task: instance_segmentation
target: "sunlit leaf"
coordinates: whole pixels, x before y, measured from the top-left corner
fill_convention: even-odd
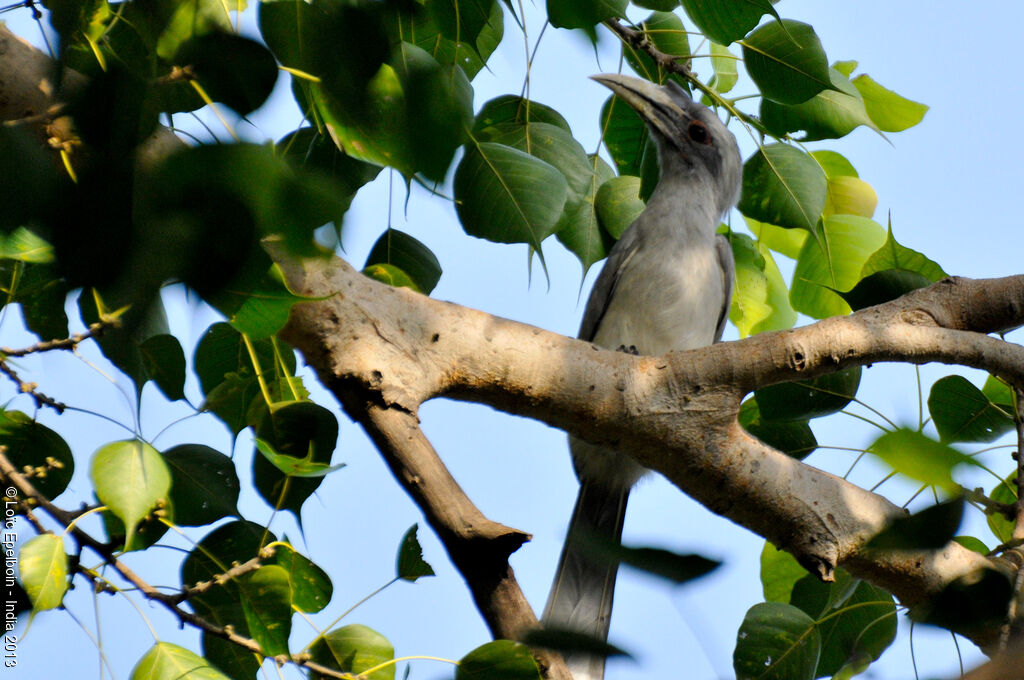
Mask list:
[[[897,472],[928,485],[934,486],[954,494],[958,492],[960,486],[953,480],[952,472],[959,465],[978,465],[973,458],[944,444],[934,440],[919,432],[906,429],[900,429],[883,435],[867,448],[871,452]]]
[[[61,604],[64,594],[68,588],[68,565],[63,540],[60,536],[47,533],[38,535],[24,543],[20,548],[17,559],[21,582],[29,596],[35,611],[39,611],[56,608]]]
[[[340,671],[359,674],[369,680],[395,680],[395,664],[381,665],[394,658],[394,648],[388,640],[375,630],[359,624],[352,624],[331,631],[318,638],[310,647],[309,651],[314,661]],[[318,679],[325,677],[314,672],[311,676]],[[379,666],[373,673],[364,673],[368,670]]]
[[[162,500],[168,498],[171,482],[171,475],[161,455],[149,444],[139,440],[128,440],[108,444],[101,447],[93,454],[90,467],[90,477],[99,500],[124,522],[127,534],[126,543],[130,543],[137,524]]]
[[[865,107],[869,116],[880,129],[887,132],[898,132],[917,125],[923,118],[929,107],[923,104],[904,98],[896,93],[883,87],[877,83],[868,75],[863,74],[854,78],[852,82],[863,98]]]
[[[458,661],[454,680],[541,680],[541,673],[527,645],[509,640],[496,640],[475,649]]]

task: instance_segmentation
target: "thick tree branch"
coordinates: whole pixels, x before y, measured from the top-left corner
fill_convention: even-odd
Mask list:
[[[1024,384],[1024,348],[981,334],[1024,324],[1024,275],[984,281],[950,279],[887,304],[805,327],[662,357],[634,357],[369,281],[340,260],[293,263],[278,254],[293,286],[301,294],[328,299],[297,305],[285,334],[341,398],[353,387],[375,394],[380,406],[415,415],[421,402],[439,395],[484,403],[509,412],[534,417],[584,438],[613,446],[659,472],[703,504],[792,552],[810,569],[827,580],[838,563],[890,589],[908,606],[922,605],[957,578],[988,564],[987,559],[955,544],[930,553],[862,555],[862,544],[904,511],[878,495],[780,453],[746,434],[735,420],[742,397],[755,387],[807,378],[849,367],[887,361],[958,363],[988,370],[1015,384]]]
[[[520,639],[528,631],[538,626],[538,620],[518,585],[508,559],[531,536],[487,519],[469,499],[440,459],[422,431],[415,416],[401,409],[382,406],[363,390],[346,388],[339,385],[334,388],[348,414],[363,426],[398,480],[424,513],[428,521],[443,543],[453,563],[465,579],[477,606],[495,639]],[[552,680],[570,680],[569,672],[560,656],[538,648],[534,654],[546,677]]]

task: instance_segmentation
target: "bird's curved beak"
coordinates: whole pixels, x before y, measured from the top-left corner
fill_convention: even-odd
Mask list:
[[[594,80],[606,86],[634,109],[644,121],[657,129],[665,138],[678,146],[677,140],[679,136],[679,122],[689,120],[690,115],[671,98],[663,87],[643,79],[619,74],[598,74],[590,77]]]

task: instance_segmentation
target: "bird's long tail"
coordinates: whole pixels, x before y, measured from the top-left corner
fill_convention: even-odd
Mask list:
[[[572,630],[605,640],[608,636],[618,564],[613,562],[595,561],[582,542],[612,541],[619,543],[630,487],[611,488],[586,480],[581,485],[556,573],[542,619],[544,624],[552,627]],[[579,652],[566,655],[565,660],[575,680],[603,680],[605,658]]]

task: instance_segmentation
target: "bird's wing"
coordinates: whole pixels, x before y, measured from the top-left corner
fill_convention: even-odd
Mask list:
[[[735,270],[735,262],[730,244],[726,236],[719,234],[716,239],[716,251],[722,272],[723,280],[724,299],[723,306],[720,312],[715,334],[715,342],[720,341],[724,331],[725,325],[728,319],[732,296]]]
[[[630,260],[637,251],[639,230],[631,226],[624,233],[612,249],[595,283],[588,300],[578,335],[579,339],[590,341],[594,339],[622,273]]]

